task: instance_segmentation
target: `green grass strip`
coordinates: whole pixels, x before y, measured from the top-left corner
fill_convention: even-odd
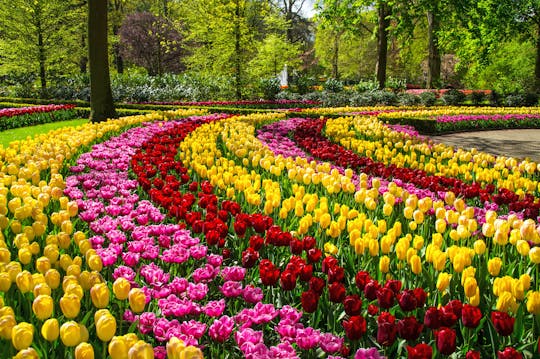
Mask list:
[[[17,140],[23,140],[29,137],[33,137],[38,134],[46,133],[53,130],[63,127],[72,126],[77,126],[82,125],[88,122],[88,119],[78,119],[66,121],[56,122],[33,126],[18,128],[4,131],[0,132],[0,145],[3,145],[4,147],[8,147],[10,142]]]

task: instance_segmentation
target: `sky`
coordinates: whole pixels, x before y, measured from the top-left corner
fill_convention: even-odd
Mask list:
[[[303,15],[309,18],[313,16],[314,15],[314,11],[313,7],[314,7],[315,0],[306,0],[303,6],[302,11]]]

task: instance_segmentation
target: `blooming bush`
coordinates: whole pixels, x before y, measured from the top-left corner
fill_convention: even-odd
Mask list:
[[[395,108],[345,110],[358,113],[354,116],[314,119],[271,113],[236,116],[179,111],[128,118],[63,130],[22,143],[20,150],[0,148],[0,341],[10,356],[38,356],[43,352],[88,357],[201,357],[294,358],[299,357],[430,358],[434,355],[511,358],[538,355],[537,317],[540,313],[540,294],[537,281],[540,257],[538,164],[448,147],[428,141],[409,126],[383,124],[378,118],[394,114]]]

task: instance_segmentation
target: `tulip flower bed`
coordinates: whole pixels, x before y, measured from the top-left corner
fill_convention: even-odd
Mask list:
[[[0,131],[10,129],[58,121],[63,121],[70,120],[76,117],[77,113],[74,109],[75,105],[42,105],[40,106],[5,108],[0,109]]]
[[[248,108],[256,109],[261,108],[265,109],[272,108],[308,108],[320,105],[320,102],[308,100],[242,100],[240,101],[212,101],[190,102],[150,102],[140,103],[138,104],[161,105],[188,106],[201,107],[225,107]]]
[[[435,356],[520,358],[538,356],[540,297],[537,277],[540,258],[538,165],[531,162],[458,150],[428,141],[409,126],[383,124],[378,110],[365,109],[362,115],[329,119],[287,118],[284,112],[238,116],[181,111],[127,118],[100,124],[90,124],[21,143],[19,148],[0,149],[0,342],[7,356],[25,357],[198,358],[204,355],[211,358],[373,358],[388,357],[431,358]]]
[[[472,108],[471,114],[466,110],[459,112],[454,110],[448,111],[442,111],[438,110],[430,111],[423,111],[395,112],[384,114],[378,118],[382,121],[395,124],[409,125],[414,127],[422,133],[437,134],[466,131],[515,128],[540,128],[540,113],[538,108],[513,108],[505,109],[503,114],[494,112],[492,108],[480,109]]]

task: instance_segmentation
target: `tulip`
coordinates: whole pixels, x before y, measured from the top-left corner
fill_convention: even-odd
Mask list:
[[[184,342],[176,337],[173,337],[167,342],[166,346],[167,354],[167,358],[172,359],[180,359],[180,354],[184,351],[186,347]]]
[[[45,274],[45,278],[46,282],[49,286],[53,290],[59,287],[60,283],[60,274],[57,270],[53,268],[54,269],[49,269]]]
[[[87,328],[84,324],[80,323],[79,323],[81,342],[88,342],[89,338],[89,333]]]
[[[436,286],[439,291],[442,292],[448,288],[450,282],[451,276],[450,274],[443,272],[441,272],[438,277]]]
[[[502,264],[502,260],[498,257],[494,257],[488,261],[488,270],[491,276],[495,276],[494,277],[499,275]]]
[[[539,264],[540,262],[540,247],[534,247],[532,248],[531,248],[528,254],[529,256],[530,261],[535,264]]]
[[[25,322],[21,322],[12,328],[11,339],[13,345],[15,349],[20,350],[28,348],[32,344],[33,340],[33,336],[34,328],[31,324]]]
[[[32,309],[34,313],[38,319],[43,320],[48,319],[52,315],[54,306],[54,302],[51,296],[47,295],[38,295],[34,300],[32,305]]]
[[[115,296],[118,300],[124,300],[128,298],[129,292],[131,288],[131,286],[130,282],[126,279],[122,277],[118,277],[113,284],[113,292]]]
[[[99,339],[105,342],[110,341],[116,332],[116,321],[115,317],[109,314],[108,314],[102,316],[97,320],[96,325],[96,331]]]
[[[379,261],[379,269],[381,273],[389,273],[390,259],[389,257],[385,255],[386,256],[382,256]]]
[[[109,289],[106,283],[100,283],[93,286],[92,287],[90,291],[92,303],[97,308],[104,308],[108,306],[109,302]]]
[[[417,275],[421,273],[422,271],[422,265],[421,260],[419,256],[415,254],[411,257],[410,262],[412,272]]]
[[[128,359],[153,359],[154,357],[154,353],[153,349],[151,345],[141,340],[139,340],[129,349],[128,354]]]
[[[40,357],[39,356],[35,349],[30,347],[29,348],[23,349],[18,352],[13,358],[16,359],[37,359]]]
[[[56,341],[59,335],[59,324],[57,319],[56,318],[52,318],[47,320],[43,323],[41,330],[42,337],[46,340],[51,342]]]
[[[8,273],[4,272],[0,272],[0,291],[2,292],[6,292],[10,289],[11,285],[12,282]]]
[[[65,323],[60,327],[60,337],[64,345],[68,347],[73,347],[77,345],[81,342],[81,338],[80,327],[78,323],[74,321],[69,321]]]
[[[0,338],[7,340],[11,340],[12,336],[12,331],[15,325],[17,324],[13,313],[9,313],[11,314],[6,314],[0,315]]]
[[[93,359],[94,357],[94,350],[91,344],[85,342],[79,343],[75,349],[75,359]]]
[[[464,284],[464,291],[466,296],[469,297],[473,297],[476,293],[477,286],[477,282],[475,278],[473,277],[467,277]]]
[[[130,307],[133,312],[138,313],[142,312],[143,311],[146,304],[146,296],[144,292],[139,288],[133,288],[129,291],[128,298]]]
[[[129,347],[126,341],[123,336],[114,336],[109,343],[108,348],[108,352],[112,359],[127,359],[128,357],[128,353]]]
[[[32,274],[26,270],[21,272],[16,275],[16,282],[17,286],[21,292],[21,293],[25,293],[29,292],[33,290],[33,281]]]
[[[96,254],[95,255],[91,255],[88,259],[88,263],[87,263],[90,269],[94,271],[98,271],[99,272],[103,268],[103,264],[100,256]]]
[[[65,294],[60,300],[60,305],[62,312],[66,318],[73,319],[79,314],[81,305],[79,297],[75,294],[71,293],[69,294]]]

